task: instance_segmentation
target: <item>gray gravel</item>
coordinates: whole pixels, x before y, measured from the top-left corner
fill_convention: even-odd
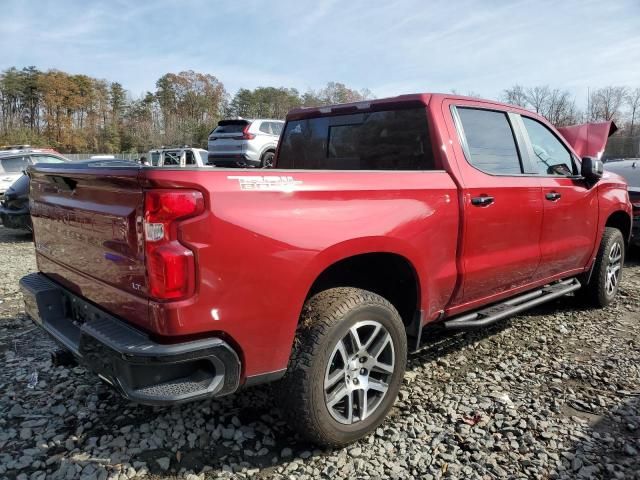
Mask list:
[[[36,269],[30,237],[0,229],[0,355],[5,359],[0,374],[0,478],[34,479],[227,478],[427,478],[609,478],[640,479],[640,269],[639,254],[629,259],[621,294],[616,304],[602,311],[588,311],[568,297],[483,331],[445,336],[431,331],[428,348],[411,357],[405,382],[390,418],[369,438],[342,450],[322,451],[297,439],[270,400],[269,387],[254,388],[229,397],[172,408],[150,408],[126,402],[82,368],[52,367],[48,353],[55,345],[24,316],[17,284],[21,276]]]

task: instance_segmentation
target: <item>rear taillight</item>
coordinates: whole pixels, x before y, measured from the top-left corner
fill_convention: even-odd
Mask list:
[[[144,223],[146,266],[148,277],[149,295],[158,300],[176,300],[192,295],[195,290],[195,262],[193,252],[179,241],[178,236],[179,221],[198,215],[204,211],[204,198],[200,192],[188,190],[150,190],[145,193],[145,208]]]
[[[254,139],[256,135],[248,132],[249,128],[250,128],[250,124],[249,124],[244,127],[244,128],[241,135],[236,136],[232,137],[233,139],[240,140],[250,140]]]

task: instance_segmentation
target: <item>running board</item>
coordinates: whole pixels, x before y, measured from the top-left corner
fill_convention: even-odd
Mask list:
[[[443,326],[447,329],[451,330],[456,329],[468,329],[484,327],[520,312],[575,291],[581,288],[581,284],[577,278],[572,278],[548,285],[542,288],[519,296],[513,297],[505,301],[490,306],[477,311],[473,313],[467,314],[444,321]]]

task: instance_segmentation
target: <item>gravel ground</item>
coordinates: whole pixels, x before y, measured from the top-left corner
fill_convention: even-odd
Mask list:
[[[600,311],[585,310],[570,296],[483,331],[445,336],[431,331],[428,348],[411,356],[405,382],[391,416],[374,434],[346,449],[331,451],[318,450],[295,437],[270,399],[269,387],[253,388],[229,397],[172,408],[150,408],[126,402],[81,367],[52,367],[48,353],[55,345],[24,316],[18,286],[19,277],[36,269],[31,238],[0,228],[0,355],[5,359],[0,374],[0,478],[36,479],[53,478],[119,479],[138,478],[364,478],[611,478],[640,479],[640,254],[628,259],[621,295],[615,305]]]

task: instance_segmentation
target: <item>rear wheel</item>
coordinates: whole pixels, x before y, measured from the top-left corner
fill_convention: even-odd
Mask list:
[[[275,155],[275,152],[271,151],[268,151],[263,154],[261,161],[261,168],[272,168]]]
[[[343,446],[361,438],[376,428],[383,420],[396,399],[405,369],[407,350],[404,326],[396,309],[385,299],[371,292],[354,288],[341,287],[327,290],[316,295],[307,302],[299,328],[288,370],[280,385],[280,395],[292,425],[305,437],[318,444],[334,447]]]
[[[625,255],[625,243],[622,233],[617,228],[606,227],[598,252],[591,276],[590,282],[583,288],[582,295],[588,302],[598,307],[604,307],[610,304],[617,294],[622,276],[622,272]]]

